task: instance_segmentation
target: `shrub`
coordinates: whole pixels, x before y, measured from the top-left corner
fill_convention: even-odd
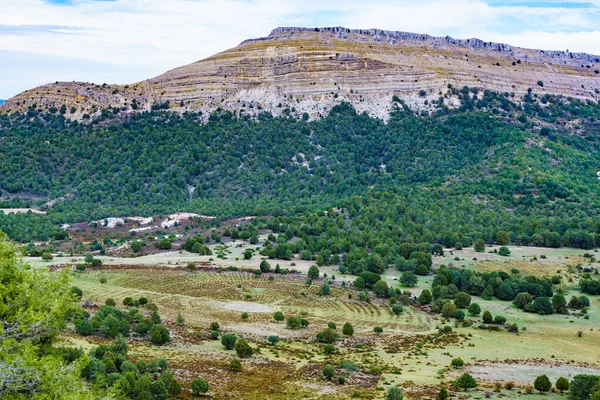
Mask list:
[[[459,292],[456,296],[454,302],[457,308],[461,309],[469,307],[471,303],[471,296],[468,294],[464,292]]]
[[[235,334],[223,334],[221,338],[221,342],[224,347],[228,350],[230,350],[234,349],[237,339],[237,338]]]
[[[498,254],[501,256],[509,256],[511,253],[508,247],[503,246],[499,248]]]
[[[335,370],[332,366],[328,365],[322,371],[322,373],[327,380],[331,380],[335,375]]]
[[[338,376],[338,382],[340,385],[344,385],[346,382],[346,378],[343,376]]]
[[[455,383],[457,387],[458,387],[464,390],[467,390],[471,388],[475,388],[477,387],[477,383],[475,379],[468,373],[464,373],[462,376],[457,379]]]
[[[397,387],[392,387],[388,390],[386,400],[402,400],[405,398],[401,389]]]
[[[333,343],[336,339],[336,334],[334,330],[330,328],[327,328],[322,331],[318,333],[317,332],[316,339],[318,342],[327,343]]]
[[[154,344],[161,345],[170,341],[170,333],[168,329],[164,326],[159,324],[154,324],[150,329],[150,341]]]
[[[563,377],[559,377],[556,382],[555,386],[557,390],[558,390],[562,393],[565,391],[569,390],[569,380]]]
[[[473,303],[469,306],[468,310],[469,314],[470,314],[473,316],[479,315],[481,313],[481,309],[479,305],[477,303]]]
[[[252,356],[253,352],[252,348],[245,339],[241,338],[236,342],[235,347],[236,352],[240,358],[247,358],[251,356]]]
[[[342,333],[346,336],[353,336],[354,332],[353,326],[348,322],[346,323],[345,323],[342,329]]]
[[[191,390],[193,395],[198,396],[202,394],[207,393],[209,389],[209,384],[206,380],[198,378],[192,381],[191,386]]]
[[[231,370],[235,372],[238,372],[242,370],[242,365],[240,360],[236,358],[235,358],[231,360],[230,365]]]
[[[116,303],[114,299],[110,298],[108,298],[107,300],[106,298],[105,305],[112,307],[115,307],[116,305]]]
[[[269,335],[267,339],[269,343],[273,344],[273,345],[279,342],[279,337],[275,335]]]
[[[484,323],[488,324],[492,323],[493,319],[492,315],[489,311],[485,311],[482,316],[482,319]]]
[[[325,354],[331,354],[335,353],[336,349],[336,348],[334,345],[330,344],[325,344],[323,349]]]
[[[460,368],[464,366],[464,361],[460,358],[454,358],[451,363],[452,367],[456,368]]]
[[[394,305],[392,308],[392,312],[396,315],[400,315],[403,311],[403,307],[400,305]]]
[[[540,392],[540,394],[550,391],[552,387],[552,385],[547,375],[544,374],[537,377],[534,382],[534,388]]]
[[[284,320],[285,318],[285,317],[283,313],[284,312],[279,311],[275,312],[273,316],[274,320],[278,323]]]

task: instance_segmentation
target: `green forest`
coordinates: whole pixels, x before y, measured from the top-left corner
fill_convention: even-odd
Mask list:
[[[403,242],[471,245],[478,237],[493,243],[499,230],[509,232],[511,242],[523,245],[593,247],[600,243],[599,186],[600,155],[598,151],[600,104],[529,92],[520,103],[509,93],[496,93],[467,87],[451,92],[460,98],[462,106],[456,110],[446,107],[442,96],[435,104],[435,113],[414,113],[398,99],[388,122],[358,113],[345,102],[333,108],[327,117],[314,121],[294,117],[288,109],[279,118],[265,112],[255,119],[218,109],[205,124],[198,113],[177,114],[166,111],[152,111],[117,120],[108,109],[90,125],[68,120],[59,113],[41,113],[33,106],[27,114],[0,115],[0,138],[2,145],[0,188],[4,206],[40,206],[50,200],[59,199],[45,215],[0,213],[0,228],[18,242],[47,239],[63,223],[133,215],[154,215],[177,211],[188,211],[225,218],[248,215],[279,217],[299,226],[320,216],[312,213],[337,207],[344,209],[352,222],[347,234],[373,232],[379,237],[400,238]]]

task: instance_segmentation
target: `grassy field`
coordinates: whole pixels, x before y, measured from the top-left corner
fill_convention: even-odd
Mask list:
[[[455,398],[561,399],[566,397],[555,392],[542,396],[525,392],[538,374],[545,373],[554,381],[559,376],[571,377],[578,373],[598,373],[600,369],[600,299],[592,296],[587,319],[574,315],[541,316],[522,312],[509,302],[477,300],[483,310],[505,317],[520,328],[519,334],[478,329],[478,320],[470,327],[459,327],[419,306],[406,306],[400,315],[394,315],[387,300],[371,297],[370,303],[358,300],[357,291],[349,287],[355,276],[340,274],[336,266],[321,268],[329,277],[336,275],[329,296],[318,296],[322,278],[307,287],[306,272],[312,263],[300,260],[281,261],[269,260],[271,264],[297,270],[287,275],[267,274],[257,277],[249,272],[229,270],[225,267],[256,269],[261,260],[258,254],[250,260],[243,260],[244,245],[230,243],[220,249],[227,259],[174,251],[134,258],[100,257],[105,265],[97,271],[73,272],[73,283],[84,291],[83,299],[101,305],[110,297],[120,304],[125,297],[146,297],[155,304],[172,332],[172,342],[165,346],[153,346],[132,338],[132,355],[137,358],[168,358],[185,389],[193,377],[202,377],[211,381],[211,398],[284,399],[317,398],[340,399],[354,398],[373,399],[384,398],[387,388],[400,385],[409,399],[434,398],[441,385],[446,385]],[[511,256],[502,257],[492,252],[480,253],[464,250],[434,258],[434,266],[452,264],[478,270],[510,270],[517,267],[523,273],[547,276],[561,272],[568,296],[579,293],[567,279],[576,265],[589,263],[580,250],[511,247]],[[258,350],[254,356],[243,361],[243,372],[231,372],[229,363],[236,353],[224,349],[219,340],[210,340],[208,325],[215,320],[219,322],[222,333],[231,332],[248,339]],[[354,326],[355,334],[336,341],[336,354],[326,355],[314,336],[334,321],[340,334],[342,325],[348,321]],[[466,370],[476,377],[480,387],[468,392],[455,392],[450,383]],[[292,330],[272,319],[275,311],[307,319],[308,328]],[[35,267],[82,262],[82,257],[57,257],[49,263],[31,259]],[[326,365],[336,366],[336,375],[346,377],[345,385],[325,380],[321,372]],[[97,337],[86,341],[75,335],[67,335],[62,340],[86,347],[105,340]],[[417,287],[408,289],[414,296],[429,287],[434,276],[420,277]],[[389,269],[381,276],[391,287],[398,287],[399,271]],[[514,381],[516,389],[496,391],[494,384]],[[356,371],[347,371],[339,367],[342,360],[355,362]],[[466,361],[464,368],[454,369],[449,365],[456,356]],[[192,271],[183,268],[190,262],[206,262],[203,268]],[[278,335],[281,341],[274,346],[267,343],[268,335]],[[446,325],[454,326],[451,334],[441,334],[438,329]],[[177,325],[175,321],[179,312],[185,318],[185,325]],[[377,325],[384,329],[378,336],[372,329]],[[241,312],[248,312],[250,318],[243,320]]]

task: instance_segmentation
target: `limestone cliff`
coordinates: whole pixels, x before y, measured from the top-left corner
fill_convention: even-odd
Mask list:
[[[63,111],[67,117],[81,119],[96,115],[108,108],[115,114],[133,113],[151,109],[168,108],[177,111],[202,111],[205,116],[218,108],[253,115],[266,110],[276,115],[287,112],[299,115],[307,112],[312,119],[325,114],[337,103],[348,100],[359,111],[383,118],[389,114],[393,96],[398,96],[412,107],[428,110],[432,101],[447,93],[449,84],[456,87],[469,86],[524,95],[530,87],[537,93],[549,93],[595,100],[600,98],[600,56],[562,51],[533,50],[474,39],[457,39],[378,29],[358,30],[339,27],[327,28],[307,28],[284,27],[273,30],[268,37],[247,40],[236,47],[192,64],[177,68],[149,80],[129,85],[103,85],[57,82],[26,91],[8,100],[0,109],[5,112],[24,111],[34,104],[44,110]],[[445,103],[451,106],[457,101],[448,96]]]

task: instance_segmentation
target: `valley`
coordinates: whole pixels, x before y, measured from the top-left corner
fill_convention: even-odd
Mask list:
[[[549,399],[596,400],[600,398],[600,215],[600,62],[596,55],[527,49],[475,39],[456,39],[395,31],[284,27],[208,58],[129,85],[56,82],[26,91],[1,104],[0,118],[0,389],[8,398],[157,400],[202,398],[223,399]]]

